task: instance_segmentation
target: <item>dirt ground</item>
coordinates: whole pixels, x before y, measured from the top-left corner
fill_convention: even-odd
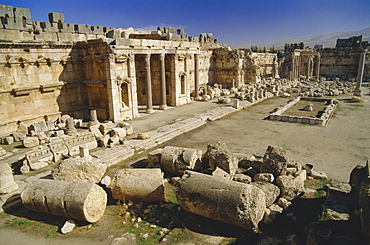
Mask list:
[[[327,126],[323,127],[293,123],[265,120],[273,109],[286,102],[288,98],[273,98],[215,121],[178,137],[164,144],[168,145],[195,148],[205,151],[208,142],[224,141],[231,152],[251,155],[255,153],[263,155],[269,145],[277,145],[286,150],[289,157],[294,160],[313,164],[316,170],[323,171],[331,178],[348,183],[351,170],[357,165],[365,165],[370,153],[370,99],[369,88],[363,88],[363,103],[350,103],[351,95],[344,95],[337,98],[340,102]],[[197,102],[164,112],[156,113],[131,122],[136,132],[144,131],[148,128],[154,128],[161,124],[163,125],[176,119],[199,113],[201,103],[210,108],[219,105],[214,102]]]
[[[336,98],[341,101],[327,127],[314,126],[266,120],[270,111],[287,101],[287,98],[273,98],[215,121],[190,132],[175,138],[161,146],[169,145],[201,149],[205,151],[208,142],[224,141],[231,152],[250,155],[255,153],[263,155],[269,145],[277,145],[286,150],[289,157],[295,160],[313,164],[316,170],[324,171],[329,177],[344,182],[348,182],[351,170],[357,165],[364,165],[369,156],[370,148],[370,129],[369,125],[370,117],[370,88],[363,88],[363,103],[349,103],[350,94]],[[103,219],[96,227],[91,227],[91,233],[87,233],[83,226],[72,234],[65,236],[56,233],[54,227],[53,235],[49,238],[37,233],[37,227],[30,226],[35,232],[23,231],[14,227],[5,227],[5,223],[12,221],[16,217],[27,217],[23,215],[0,214],[0,245],[20,243],[27,244],[108,244],[121,233],[112,220],[115,216],[115,210],[110,207]],[[150,115],[145,115],[130,122],[134,126],[135,134],[153,129],[203,112],[221,105],[214,100],[207,102],[194,102],[188,105],[157,112]],[[58,228],[62,226],[62,221],[45,222],[44,218],[40,217],[41,221]],[[146,156],[143,154],[122,164],[128,165]],[[16,226],[24,221],[17,221]]]

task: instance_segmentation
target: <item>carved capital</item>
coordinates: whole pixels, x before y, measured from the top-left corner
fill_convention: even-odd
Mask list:
[[[160,60],[163,61],[165,60],[165,53],[161,53],[160,56]]]

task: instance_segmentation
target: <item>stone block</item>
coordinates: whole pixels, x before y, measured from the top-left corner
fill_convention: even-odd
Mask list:
[[[103,163],[98,160],[92,161],[91,155],[86,157],[77,157],[66,159],[59,163],[57,167],[52,170],[52,175],[55,180],[75,182],[94,183],[99,183],[103,177],[105,173],[107,166]]]
[[[48,14],[49,22],[54,23],[59,23],[57,22],[63,23],[64,21],[64,14],[55,12],[51,12]]]
[[[40,168],[40,165],[45,166],[52,162],[53,156],[51,152],[50,151],[49,147],[43,145],[41,146],[35,147],[35,148],[25,154],[26,159],[28,163],[32,170],[36,170],[36,169]]]
[[[148,153],[148,158],[147,156],[148,163],[148,167],[153,167],[155,165],[159,164],[161,159],[161,157],[163,150],[162,148],[157,148],[159,149],[156,149]]]
[[[78,155],[79,153],[79,146],[84,145],[86,145],[89,149],[90,150],[94,149],[98,146],[97,143],[97,142],[93,134],[89,132],[85,132],[87,133],[82,133],[78,135],[72,136],[63,136],[63,139],[69,151],[69,155],[71,156]]]
[[[261,189],[265,194],[266,207],[269,207],[274,203],[276,199],[280,194],[280,188],[275,185],[269,182],[251,182],[250,184],[257,187]]]
[[[13,9],[14,13],[14,18],[17,19],[23,20],[21,19],[30,20],[31,18],[30,9],[26,8],[15,8]]]
[[[183,174],[185,170],[193,170],[191,169],[200,170],[201,168],[202,152],[201,150],[186,148],[167,146],[163,150],[161,156],[160,162],[161,168],[164,171],[175,174]]]
[[[10,145],[14,143],[14,137],[10,136],[6,136],[8,137],[3,138],[2,143],[6,145]]]
[[[253,179],[254,181],[259,182],[257,181],[264,182],[268,182],[272,183],[273,182],[275,178],[274,178],[273,174],[269,173],[259,173],[255,175],[254,174]]]
[[[0,5],[0,17],[9,18],[11,17],[14,18],[13,15],[14,17],[13,11],[13,7],[8,5]]]
[[[68,220],[68,222],[67,220],[61,229],[61,233],[63,234],[66,234],[72,232],[75,226],[75,222],[72,220]]]
[[[237,157],[230,152],[225,144],[219,141],[218,143],[212,144],[211,143],[207,145],[207,151],[204,153],[202,163],[202,168],[205,169],[215,170],[217,166],[218,167],[219,167],[225,171],[230,174],[230,176],[231,180],[234,176],[237,170],[238,166],[238,161]]]
[[[58,138],[51,138],[50,141],[49,146],[50,150],[53,155],[53,161],[56,162],[57,162],[63,159],[63,157],[67,156],[68,154],[68,149],[63,140],[64,139]]]
[[[23,146],[27,148],[31,148],[39,145],[40,142],[39,141],[38,137],[26,137],[22,142]]]
[[[282,176],[277,177],[276,182],[276,183],[279,187],[281,191],[281,196],[289,201],[295,198],[304,193],[304,182],[303,182],[297,180],[292,176],[280,175]]]
[[[0,146],[0,157],[6,155],[6,151]]]
[[[117,171],[113,179],[111,186],[113,198],[120,200],[126,201],[126,200],[146,202],[155,202],[164,201],[164,183],[163,174],[160,169],[122,169]]]
[[[2,164],[0,164],[0,195],[10,193],[18,189],[18,185],[14,180],[12,170],[10,166],[6,163]]]

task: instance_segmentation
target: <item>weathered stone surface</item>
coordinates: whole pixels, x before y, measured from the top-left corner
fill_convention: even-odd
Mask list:
[[[73,136],[63,136],[63,139],[68,149],[68,154],[71,156],[78,155],[79,153],[79,147],[83,145],[87,146],[90,150],[95,149],[97,146],[97,142],[95,138],[91,132],[86,132],[82,133],[77,134],[79,135]]]
[[[107,166],[103,163],[98,160],[92,160],[91,156],[85,157],[78,157],[80,156],[72,158],[66,159],[59,163],[58,166],[53,169],[52,175],[55,180],[75,182],[95,183],[99,183],[103,177],[105,173]]]
[[[2,143],[6,145],[10,145],[14,143],[14,137],[10,136],[6,136],[8,137],[4,137],[2,140]]]
[[[49,146],[50,150],[53,155],[53,161],[56,162],[60,161],[63,157],[68,156],[68,149],[63,140],[64,139],[51,137],[50,140]]]
[[[201,168],[202,151],[197,149],[185,148],[178,147],[166,146],[163,150],[161,154],[160,164],[162,170],[171,173],[179,174],[183,174],[185,170],[200,170]]]
[[[271,183],[267,182],[251,182],[250,184],[257,187],[261,189],[265,194],[266,207],[270,207],[275,201],[276,199],[280,194],[280,189],[275,185]]]
[[[159,165],[160,163],[161,156],[163,151],[163,148],[158,148],[148,153],[148,158],[147,156],[148,163],[147,167],[154,167],[155,165]]]
[[[250,176],[243,174],[235,174],[233,180],[234,181],[240,182],[248,184],[252,182],[252,178]]]
[[[105,123],[101,123],[99,127],[100,132],[104,135],[109,133],[112,129],[116,127],[116,124],[112,122],[109,122]]]
[[[6,155],[6,151],[0,146],[0,157]]]
[[[28,209],[40,212],[48,213],[60,216],[67,217],[92,223],[98,221],[104,214],[107,201],[107,194],[102,188],[95,184],[91,183],[81,183],[50,180],[40,179],[31,183],[25,188],[21,194],[22,204]]]
[[[177,185],[177,199],[183,209],[190,212],[213,219],[247,229],[257,229],[258,223],[262,220],[266,207],[264,191],[254,186],[208,175],[195,172],[186,171],[182,178]]]
[[[276,204],[272,204],[268,209],[267,207],[263,220],[266,224],[270,223],[279,215],[283,212],[283,208]]]
[[[39,145],[39,139],[36,137],[26,137],[22,142],[23,146],[27,148],[31,148]]]
[[[254,181],[259,182],[257,181],[264,182],[271,182],[271,183],[273,182],[275,178],[274,178],[273,174],[269,173],[259,173],[255,175],[254,174],[253,179]]]
[[[23,134],[21,133],[16,132],[12,134],[13,138],[14,138],[14,142],[18,142],[22,141],[27,137],[26,134]]]
[[[156,169],[122,169],[117,171],[112,181],[111,186],[113,198],[125,201],[126,200],[146,202],[155,202],[164,201],[164,183],[163,174],[160,169]]]
[[[281,148],[277,146],[269,146],[266,151],[264,156],[263,163],[260,168],[260,172],[267,173],[272,173],[276,179],[279,175],[285,175],[287,171],[287,166],[289,162],[289,160],[287,156],[286,157],[286,152]]]
[[[281,191],[281,196],[289,201],[293,199],[303,193],[304,193],[304,183],[295,179],[294,177],[290,176],[280,175],[276,180],[276,182],[279,187]]]
[[[128,124],[130,123],[124,122],[118,122],[117,125],[117,127],[124,128],[126,130],[126,134],[129,135],[133,134],[134,131],[132,125]]]
[[[140,133],[137,135],[137,139],[146,140],[144,139],[149,139],[150,138],[148,134],[146,133]]]
[[[49,147],[48,147],[44,145],[40,145],[40,146],[34,148],[30,151],[25,154],[26,159],[29,166],[31,170],[37,170],[41,168],[45,167],[52,163],[53,157],[52,153],[50,151]]]
[[[22,122],[18,122],[18,127],[16,131],[18,133],[23,135],[27,135],[28,133],[28,127]]]
[[[112,182],[111,177],[107,175],[108,176],[103,177],[100,183],[105,186],[108,187],[111,183]]]
[[[212,176],[222,178],[231,179],[230,176],[231,175],[222,169],[218,167],[215,168],[217,169],[212,172]]]
[[[277,203],[279,203],[277,204],[283,208],[283,209],[287,209],[291,204],[291,202],[284,198],[279,198]]]
[[[67,220],[61,229],[61,233],[63,234],[66,234],[72,232],[75,226],[75,222],[72,220],[68,220],[68,222]]]
[[[18,189],[18,185],[14,180],[12,170],[10,166],[6,163],[2,164],[0,164],[0,195],[10,193]]]
[[[238,160],[236,156],[231,153],[223,142],[218,141],[218,142],[214,144],[210,143],[207,146],[207,151],[204,153],[203,158],[202,164],[204,169],[214,170],[218,167],[230,174],[230,176],[231,180],[234,176],[237,170],[238,166]]]
[[[310,176],[314,178],[315,179],[328,179],[328,178],[327,174],[321,171],[311,170]]]

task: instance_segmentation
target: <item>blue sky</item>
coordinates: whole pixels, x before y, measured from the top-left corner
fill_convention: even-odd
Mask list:
[[[220,42],[235,47],[250,47],[250,45],[268,41],[284,40],[296,37],[317,35],[331,32],[354,31],[370,27],[370,0],[239,0],[189,0],[185,1],[155,0],[13,0],[0,0],[0,4],[31,9],[31,20],[48,21],[48,12],[59,12],[64,14],[66,23],[85,24],[126,28],[131,27],[135,29],[156,30],[156,26],[169,26],[185,29],[185,34],[199,37],[199,33],[213,33],[214,38],[218,38]]]

